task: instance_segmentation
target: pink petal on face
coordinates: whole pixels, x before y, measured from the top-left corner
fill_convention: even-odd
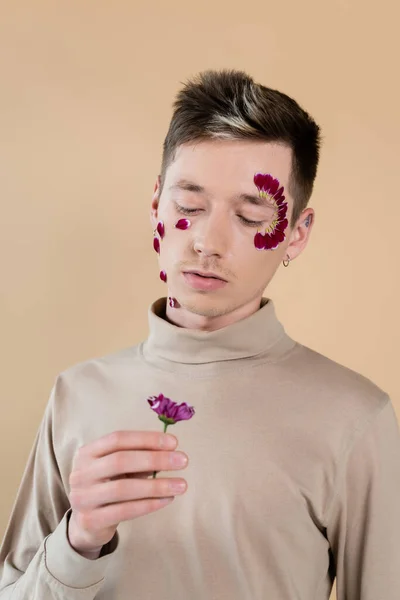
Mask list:
[[[160,272],[160,279],[164,282],[166,283],[167,281],[167,275],[165,271],[163,270],[161,271]]]
[[[177,298],[170,297],[168,298],[169,304],[169,306],[172,308],[180,308],[179,302],[175,299]]]
[[[157,225],[157,230],[159,234],[162,240],[165,234],[165,229],[164,224],[161,220]]]
[[[271,183],[273,180],[272,176],[269,174],[256,173],[254,177],[254,182],[257,187],[260,191],[264,191],[268,192],[270,187]]]
[[[255,235],[254,240],[254,244],[256,248],[256,249],[261,250],[265,249],[265,236],[259,232]]]
[[[278,217],[280,221],[284,219],[286,216],[288,208],[287,203],[283,203],[282,206],[279,207],[278,212]]]
[[[274,242],[278,244],[282,243],[285,239],[286,237],[284,232],[279,230],[280,229],[276,229],[271,236]]]
[[[271,182],[269,190],[268,190],[271,195],[273,195],[277,192],[279,187],[279,183],[278,179],[274,179],[274,177]]]
[[[265,249],[268,250],[273,250],[277,248],[279,244],[273,237],[273,235],[267,234],[266,236]]]
[[[285,231],[288,226],[288,221],[285,217],[285,219],[281,221],[278,225],[279,230],[283,232],[284,231]]]
[[[186,230],[189,226],[190,228],[191,223],[188,219],[180,219],[175,225],[175,227],[181,230]]]
[[[155,236],[153,242],[153,247],[155,251],[159,254],[160,252],[160,243],[159,238]]]
[[[282,198],[284,190],[284,189],[283,185],[282,187],[278,189],[278,190],[274,195],[275,200],[280,200]]]

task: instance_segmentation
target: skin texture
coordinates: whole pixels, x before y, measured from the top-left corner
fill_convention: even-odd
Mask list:
[[[165,237],[160,243],[159,266],[168,274],[168,295],[177,299],[181,308],[177,310],[167,305],[167,319],[178,326],[208,331],[219,329],[247,317],[258,310],[265,290],[284,259],[289,255],[292,261],[303,251],[308,242],[314,222],[315,211],[311,208],[304,210],[294,227],[285,229],[286,239],[274,250],[257,250],[254,245],[254,237],[258,230],[265,231],[275,212],[266,204],[258,206],[239,198],[243,194],[259,197],[259,192],[253,181],[255,172],[269,173],[284,186],[288,210],[287,217],[290,222],[294,201],[289,192],[289,181],[292,153],[290,148],[281,144],[251,141],[223,140],[207,140],[191,144],[183,144],[178,148],[173,163],[167,168],[162,194],[159,176],[156,182],[151,207],[151,222],[153,231],[162,220],[165,227]],[[189,285],[182,272],[193,270],[211,272],[223,278],[227,282],[222,288],[211,290],[197,290]],[[173,227],[180,218],[188,218],[192,224],[184,232]],[[175,187],[182,180],[201,187],[202,191]],[[182,212],[179,207],[197,210],[189,214]],[[254,225],[245,224],[241,218],[261,223]]]

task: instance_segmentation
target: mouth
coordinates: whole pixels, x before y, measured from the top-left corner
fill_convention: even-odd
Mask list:
[[[214,273],[210,272],[204,272],[196,270],[189,270],[191,271],[186,271],[184,272],[185,274],[194,275],[201,277],[205,279],[213,279],[225,282],[227,282],[227,281],[218,275]]]
[[[184,279],[186,283],[192,290],[196,290],[203,293],[210,292],[215,292],[227,286],[228,282],[215,273],[210,272],[206,272],[195,270],[188,271],[183,271],[182,274]]]

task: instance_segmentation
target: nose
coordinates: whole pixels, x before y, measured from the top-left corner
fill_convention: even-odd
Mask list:
[[[193,247],[196,253],[200,255],[209,257],[214,256],[220,257],[224,256],[227,251],[229,240],[229,225],[223,218],[216,215],[209,215],[200,225],[200,222],[196,228],[196,233]]]

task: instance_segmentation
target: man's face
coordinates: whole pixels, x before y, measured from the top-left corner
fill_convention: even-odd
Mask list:
[[[285,256],[291,232],[288,226],[285,232],[287,238],[274,250],[257,250],[254,243],[255,234],[260,230],[263,234],[271,223],[276,212],[269,201],[260,201],[259,191],[254,182],[254,175],[259,172],[271,174],[284,188],[284,194],[288,209],[286,217],[290,223],[293,201],[288,192],[288,184],[291,168],[291,148],[274,143],[222,140],[214,141],[208,140],[190,144],[183,144],[178,148],[174,162],[168,167],[161,197],[157,186],[153,201],[152,221],[154,229],[159,221],[164,221],[165,235],[160,244],[160,268],[167,273],[168,295],[176,298],[182,308],[189,312],[208,317],[215,317],[225,315],[261,299],[264,291]],[[174,227],[178,220],[187,218],[191,225],[184,231]],[[223,279],[202,278],[194,273],[212,274]],[[258,203],[245,198],[246,195],[258,198]]]

